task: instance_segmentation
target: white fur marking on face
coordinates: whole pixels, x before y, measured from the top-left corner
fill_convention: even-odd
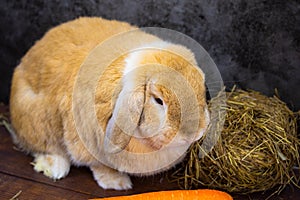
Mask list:
[[[166,47],[170,45],[170,43],[163,41],[158,41],[152,43],[146,44],[138,48],[129,54],[129,55],[125,60],[125,68],[123,72],[124,76],[125,75],[136,68],[139,67],[140,61],[142,60],[143,56],[146,52],[142,50],[147,49],[152,49],[150,48],[159,49],[166,49]]]

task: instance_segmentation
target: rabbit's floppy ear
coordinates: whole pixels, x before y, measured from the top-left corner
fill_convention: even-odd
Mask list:
[[[143,108],[145,99],[145,88],[144,84],[139,86],[131,87],[125,86],[118,95],[112,116],[107,125],[105,138],[104,141],[104,147],[106,152],[111,153],[117,153],[121,151],[126,148],[129,143],[132,136],[136,130],[138,126],[143,112]]]

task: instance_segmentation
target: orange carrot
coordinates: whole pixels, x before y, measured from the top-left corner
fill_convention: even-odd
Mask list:
[[[228,194],[227,193],[216,190],[206,189],[200,189],[198,190],[181,190],[167,191],[153,192],[134,195],[128,196],[122,196],[106,198],[99,198],[93,200],[233,200],[233,198]]]

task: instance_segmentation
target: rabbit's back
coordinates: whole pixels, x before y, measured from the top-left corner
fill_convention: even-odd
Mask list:
[[[10,106],[12,124],[16,132],[14,136],[15,141],[20,147],[29,152],[34,152],[61,151],[58,144],[60,143],[63,136],[62,114],[60,109],[61,103],[70,104],[71,97],[75,79],[79,68],[90,51],[100,43],[113,35],[136,28],[126,23],[98,18],[80,18],[60,25],[52,29],[45,34],[43,38],[36,42],[35,44],[22,59],[21,62],[14,72],[11,89]],[[71,108],[67,104],[64,108]]]
[[[34,92],[38,93],[41,89],[47,91],[48,93],[56,89],[58,90],[71,81],[74,77],[83,61],[91,50],[96,46],[113,35],[136,28],[126,23],[115,21],[111,21],[99,18],[79,18],[79,19],[63,24],[52,29],[46,33],[44,37],[35,44],[22,59],[22,67],[24,70],[24,78],[27,79]],[[57,94],[57,90],[53,92]]]

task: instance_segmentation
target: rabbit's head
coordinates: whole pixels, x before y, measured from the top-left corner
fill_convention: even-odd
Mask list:
[[[152,44],[150,49],[146,46],[142,48],[130,53],[125,60],[125,66],[121,82],[122,86],[114,102],[114,110],[106,128],[106,134],[104,142],[104,148],[111,153],[117,153],[123,151],[135,153],[148,153],[158,151],[165,148],[173,149],[182,146],[188,146],[193,142],[201,138],[209,123],[209,115],[206,103],[205,78],[203,73],[198,67],[192,53],[185,47],[164,42],[156,44]],[[170,150],[170,154],[175,153]]]

